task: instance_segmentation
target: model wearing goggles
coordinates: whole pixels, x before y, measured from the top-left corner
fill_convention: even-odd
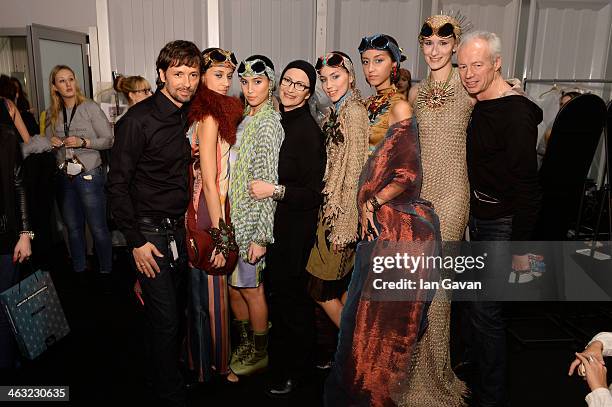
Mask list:
[[[374,49],[388,51],[391,55],[394,61],[400,62],[406,59],[402,54],[402,49],[388,36],[384,34],[375,34],[375,35],[363,37],[360,44],[358,48],[359,53],[361,54],[369,49]]]
[[[454,26],[450,23],[446,23],[441,26],[437,28],[432,27],[429,22],[425,22],[422,27],[420,32],[420,36],[425,37],[429,37],[433,35],[437,35],[438,37],[445,38],[455,35],[454,30]]]
[[[269,79],[273,79],[273,75],[270,75],[270,72],[274,73],[265,63],[265,62],[259,59],[256,59],[248,61],[242,61],[238,67],[237,73],[242,77],[245,76],[266,75]]]
[[[206,67],[214,63],[227,63],[234,68],[238,65],[237,60],[233,52],[224,50],[217,48],[203,54],[204,63]]]
[[[441,38],[447,38],[454,37],[459,42],[463,32],[468,31],[471,27],[471,23],[467,22],[465,18],[457,13],[454,15],[440,14],[431,16],[425,20],[418,37],[421,45],[423,44],[424,39],[435,35]]]
[[[323,56],[319,57],[316,63],[315,68],[319,72],[323,66],[336,67],[342,67],[350,72],[352,68],[352,63],[349,57],[338,52],[330,52]]]

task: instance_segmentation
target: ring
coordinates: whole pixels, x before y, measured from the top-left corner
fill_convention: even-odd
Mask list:
[[[587,359],[589,363],[593,362],[593,358],[590,354]]]

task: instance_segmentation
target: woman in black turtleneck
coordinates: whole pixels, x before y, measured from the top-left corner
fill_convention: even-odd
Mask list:
[[[266,256],[267,268],[265,272],[266,287],[269,298],[272,325],[271,338],[271,366],[275,375],[275,382],[268,390],[268,394],[275,396],[289,394],[300,380],[312,367],[315,338],[314,315],[314,303],[306,292],[307,274],[305,267],[315,238],[318,210],[322,200],[321,192],[326,160],[323,134],[311,115],[307,101],[314,92],[316,81],[316,72],[313,66],[305,61],[297,60],[288,64],[281,76],[279,93],[281,103],[282,125],[286,135],[280,150],[278,167],[279,184],[275,185],[261,181],[252,181],[251,194],[255,199],[272,198],[277,202],[274,225],[274,242],[269,248]]]

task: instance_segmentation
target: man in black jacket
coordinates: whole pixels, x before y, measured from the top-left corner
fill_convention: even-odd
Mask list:
[[[470,226],[470,237],[472,241],[531,241],[540,205],[540,189],[538,181],[536,147],[538,125],[542,120],[542,110],[526,97],[517,80],[504,80],[501,75],[501,43],[499,37],[493,33],[479,31],[470,33],[463,38],[458,50],[458,68],[464,87],[476,100],[467,132],[467,164],[471,193]],[[471,305],[470,318],[474,330],[473,337],[479,372],[474,394],[478,406],[505,406],[507,402],[505,385],[506,355],[505,329],[502,317],[502,305],[498,297],[480,297]],[[487,243],[488,262],[483,279],[498,285],[507,281],[511,268],[516,273],[529,269],[526,243],[512,243],[509,251],[493,250],[495,246]]]
[[[135,266],[139,272],[138,279],[143,290],[144,304],[148,330],[146,337],[149,344],[154,389],[160,404],[167,406],[185,406],[185,397],[182,378],[179,369],[179,318],[182,313],[181,301],[186,295],[179,288],[186,272],[187,260],[185,242],[184,216],[189,200],[188,168],[191,151],[186,135],[188,106],[199,84],[202,64],[200,51],[194,43],[179,40],[168,43],[160,52],[156,65],[162,85],[153,96],[132,107],[117,124],[107,186],[113,215],[132,252]]]

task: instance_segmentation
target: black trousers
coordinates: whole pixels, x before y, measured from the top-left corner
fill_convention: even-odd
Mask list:
[[[270,363],[274,376],[279,379],[301,379],[311,373],[314,365],[314,350],[316,342],[315,321],[315,304],[306,291],[307,279],[306,269],[297,275],[289,273],[285,270],[276,267],[265,269],[265,280],[270,308],[270,319],[272,323],[270,342]]]
[[[505,407],[507,403],[506,377],[507,361],[506,337],[505,324],[503,317],[503,303],[487,297],[479,297],[469,308],[471,327],[472,328],[470,353],[478,366],[478,377],[473,391],[478,407]],[[507,217],[491,220],[483,220],[470,217],[470,236],[472,241],[493,242],[510,240],[512,231],[512,217]],[[497,250],[493,243],[484,243],[481,249],[488,253],[488,261],[485,271],[489,276],[482,281],[491,280],[507,281],[508,275],[511,270],[511,255],[507,249]]]
[[[168,246],[168,234],[164,231],[155,231],[141,227],[141,231],[147,240],[155,246],[165,256],[156,260],[161,272],[154,278],[149,278],[139,272],[138,278],[143,291],[144,308],[146,323],[147,358],[150,362],[151,376],[156,397],[160,405],[167,406],[185,406],[185,396],[184,385],[179,365],[179,339],[184,326],[185,314],[187,259],[184,227],[173,231],[179,256],[178,260],[172,264],[172,254]]]

